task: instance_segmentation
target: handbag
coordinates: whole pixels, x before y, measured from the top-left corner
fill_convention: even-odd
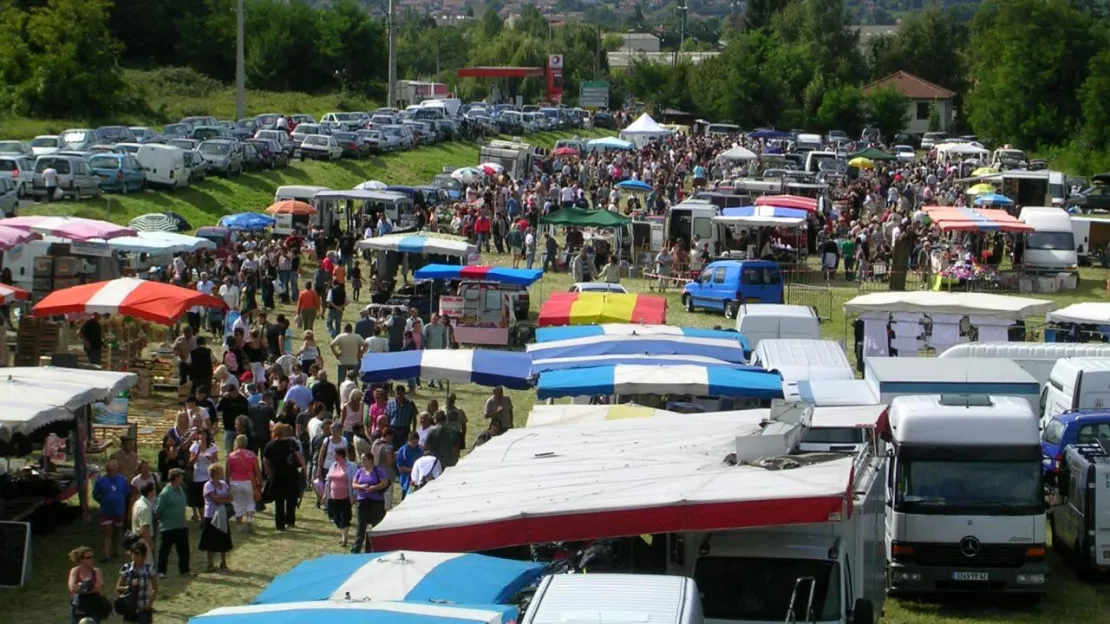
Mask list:
[[[138,589],[131,584],[134,579],[134,570],[130,569],[127,575],[128,584],[126,589],[115,598],[113,605],[116,613],[126,618],[134,618],[138,611]]]
[[[252,480],[252,487],[253,499],[255,503],[261,502],[263,497],[262,488],[261,484],[257,478]]]

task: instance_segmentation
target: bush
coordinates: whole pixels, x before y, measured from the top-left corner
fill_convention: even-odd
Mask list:
[[[181,98],[204,98],[225,87],[222,83],[203,74],[191,68],[183,67],[168,67],[145,71],[132,70],[125,73],[126,80],[132,85],[147,92],[157,93],[166,97]]]

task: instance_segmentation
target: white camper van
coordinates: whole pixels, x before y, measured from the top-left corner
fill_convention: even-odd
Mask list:
[[[1025,235],[1024,266],[1030,271],[1050,274],[1078,271],[1078,258],[1071,219],[1067,212],[1061,208],[1049,207],[1026,207],[1021,210],[1019,220],[1034,228],[1034,232]]]
[[[1041,424],[1064,411],[1080,409],[1101,409],[1110,407],[1110,358],[1098,357],[1063,358],[1055,363],[1041,396]]]

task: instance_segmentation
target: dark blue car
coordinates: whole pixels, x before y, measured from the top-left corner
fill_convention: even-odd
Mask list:
[[[1042,434],[1042,467],[1046,476],[1054,476],[1058,470],[1066,447],[1077,444],[1093,443],[1100,440],[1110,443],[1110,410],[1075,410],[1061,413],[1047,422]]]

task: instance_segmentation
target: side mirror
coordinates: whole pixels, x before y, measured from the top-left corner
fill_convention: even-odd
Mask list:
[[[856,600],[853,609],[851,620],[852,624],[875,624],[875,617],[873,603],[868,599],[861,598]]]

